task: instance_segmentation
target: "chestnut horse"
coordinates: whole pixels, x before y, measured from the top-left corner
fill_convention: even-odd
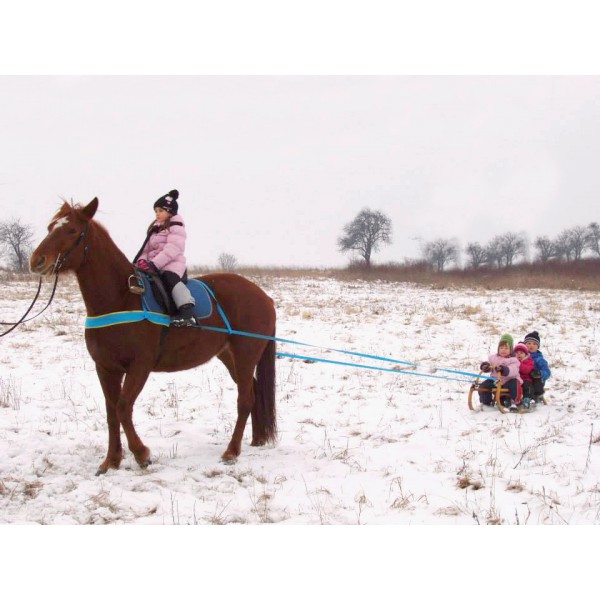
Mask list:
[[[194,368],[216,356],[223,362],[237,386],[237,420],[230,442],[222,457],[225,462],[234,461],[240,453],[243,433],[250,414],[252,423],[252,446],[259,446],[276,440],[277,434],[275,403],[275,341],[234,335],[189,327],[168,328],[145,321],[85,330],[87,349],[95,363],[97,373],[105,398],[108,428],[108,448],[106,458],[100,465],[96,474],[105,474],[109,468],[117,469],[122,461],[121,425],[127,438],[128,446],[140,466],[145,469],[151,462],[151,453],[137,434],[132,419],[133,407],[151,372],[171,372]],[[70,270],[75,272],[87,312],[90,317],[116,312],[140,310],[140,298],[129,291],[128,280],[134,271],[131,263],[115,244],[104,227],[93,220],[99,201],[95,197],[86,207],[71,205],[65,202],[50,222],[47,236],[31,255],[30,266],[32,272],[42,275]],[[273,302],[257,285],[238,275],[225,273],[205,276],[199,278],[211,287],[233,329],[271,337],[275,335],[276,315]],[[216,309],[211,316],[201,322],[207,326],[223,328],[224,322]]]

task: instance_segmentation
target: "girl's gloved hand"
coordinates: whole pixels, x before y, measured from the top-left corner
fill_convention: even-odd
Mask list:
[[[145,272],[158,272],[158,270],[155,265],[151,262],[144,259],[139,259],[137,262],[137,268]]]

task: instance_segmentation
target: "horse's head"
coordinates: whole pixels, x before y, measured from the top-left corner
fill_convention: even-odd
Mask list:
[[[30,259],[30,269],[32,273],[43,275],[61,270],[77,270],[83,262],[85,257],[86,242],[85,238],[89,228],[89,224],[98,207],[98,199],[94,198],[86,207],[74,206],[65,202],[52,219],[48,226],[48,234],[33,252]]]

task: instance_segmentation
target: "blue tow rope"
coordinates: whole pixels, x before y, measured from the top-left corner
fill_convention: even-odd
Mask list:
[[[210,287],[202,282],[215,302],[218,311],[226,327],[224,328],[200,325],[195,326],[195,328],[210,331],[301,346],[309,348],[314,348],[332,352],[400,365],[404,365],[415,368],[419,366],[417,363],[358,352],[320,346],[289,339],[235,330],[231,326],[223,310]],[[470,378],[468,380],[445,376],[402,369],[363,365],[357,363],[325,359],[289,353],[276,352],[277,357],[290,358],[365,369],[405,374],[409,375],[468,383],[474,378],[497,380],[492,376],[485,376],[469,372],[450,369],[436,368],[436,371]],[[127,311],[112,313],[86,318],[85,323],[85,329],[94,329],[147,320],[156,324],[169,327],[171,320],[168,315],[145,310],[138,311]]]
[[[438,368],[434,370],[470,378],[469,381],[457,378],[400,369],[363,365],[357,363],[338,361],[288,353],[276,352],[277,356],[345,366],[413,375],[431,378],[464,382],[470,382],[472,378],[497,380],[492,376],[483,376],[475,373],[457,370]],[[341,349],[320,346],[289,339],[235,330],[230,327],[228,329],[209,326],[198,325],[197,328],[205,330],[277,342],[303,346],[313,348],[390,363],[418,367],[417,363]]]

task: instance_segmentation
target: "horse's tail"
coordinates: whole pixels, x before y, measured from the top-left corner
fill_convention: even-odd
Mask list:
[[[275,442],[277,439],[277,428],[275,394],[276,371],[275,366],[276,342],[270,339],[257,365],[255,387],[255,403],[253,413],[253,437],[257,438],[265,443],[270,442]],[[275,338],[275,329],[272,335]]]

